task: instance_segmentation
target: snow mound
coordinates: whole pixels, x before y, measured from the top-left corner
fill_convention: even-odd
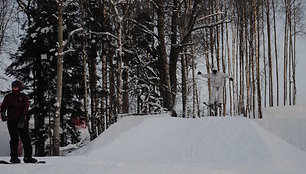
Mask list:
[[[301,150],[306,151],[306,107],[304,106],[281,106],[283,107],[279,107],[267,108],[263,109],[263,113],[264,117],[262,120],[256,120],[259,125],[260,125],[267,130],[271,132],[277,136]]]
[[[3,173],[19,174],[20,172],[26,174],[63,174],[82,174],[86,173],[95,174],[105,173],[110,174],[183,174],[189,173],[194,174],[256,174],[260,173],[267,174],[302,174],[306,173],[306,152],[298,149],[277,136],[258,125],[258,122],[266,122],[268,118],[259,121],[255,121],[242,117],[207,117],[192,119],[174,118],[164,114],[152,116],[137,116],[120,118],[118,122],[114,124],[88,145],[66,157],[49,157],[39,158],[47,161],[46,165],[4,165],[0,166]],[[0,159],[8,160],[10,157],[1,157]]]
[[[277,118],[290,119],[294,119],[299,118],[306,119],[306,114],[305,116],[306,110],[306,106],[298,105],[294,105],[296,106],[284,106],[278,107],[264,108],[263,110],[264,118]]]
[[[78,155],[84,155],[95,161],[101,161],[109,163],[123,163],[136,164],[140,163],[159,164],[184,164],[214,167],[222,166],[226,168],[239,168],[239,170],[246,168],[254,168],[258,171],[271,173],[284,171],[292,173],[306,171],[303,163],[306,159],[306,153],[301,151],[277,137],[261,127],[255,122],[246,118],[238,117],[209,117],[193,119],[188,119],[174,118],[164,115],[159,116],[133,117],[123,118],[104,133],[88,146],[83,149]]]

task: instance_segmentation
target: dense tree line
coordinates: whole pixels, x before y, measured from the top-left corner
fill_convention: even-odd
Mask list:
[[[205,71],[209,74],[212,67],[217,67],[219,71],[227,73],[234,78],[234,82],[224,86],[224,103],[222,115],[237,115],[242,114],[247,117],[262,118],[262,107],[280,106],[280,72],[283,72],[284,105],[296,103],[296,83],[295,78],[296,64],[295,45],[298,34],[302,31],[302,22],[303,12],[300,0],[224,0],[204,0],[99,0],[17,0],[19,8],[26,17],[26,32],[22,37],[22,42],[17,52],[11,56],[12,64],[7,68],[7,73],[23,81],[26,85],[31,103],[30,113],[35,119],[35,135],[36,155],[59,155],[59,147],[80,141],[78,133],[70,121],[73,117],[79,117],[85,121],[92,140],[116,121],[120,114],[141,114],[158,113],[166,109],[178,117],[200,117],[203,99],[199,98],[197,71]],[[279,48],[277,34],[277,17],[284,20],[284,56],[276,49]],[[279,58],[284,62],[283,71],[280,71]],[[182,110],[176,110],[178,105],[182,105]],[[206,88],[210,91],[209,80]]]

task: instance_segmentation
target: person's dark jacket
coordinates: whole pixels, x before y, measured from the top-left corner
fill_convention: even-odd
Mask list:
[[[7,117],[8,121],[12,121],[17,122],[23,119],[25,121],[28,113],[29,104],[28,97],[23,93],[15,93],[13,92],[7,95],[6,95],[1,106],[1,111],[2,113],[7,111]]]

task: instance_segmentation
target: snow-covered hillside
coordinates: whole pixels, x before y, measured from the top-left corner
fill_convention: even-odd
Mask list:
[[[68,156],[62,157],[51,157],[39,158],[47,161],[47,164],[0,165],[1,172],[8,173],[29,173],[33,174],[37,173],[52,174],[56,173],[75,174],[93,173],[120,174],[155,174],[159,173],[163,174],[184,174],[188,173],[197,174],[254,174],[262,173],[269,174],[299,174],[306,173],[306,152],[287,142],[282,138],[287,132],[281,131],[267,124],[274,124],[273,119],[278,115],[288,119],[277,119],[276,123],[285,128],[288,120],[297,120],[289,122],[296,130],[300,126],[305,127],[306,116],[297,113],[292,115],[292,111],[298,112],[297,109],[284,108],[279,110],[275,109],[267,111],[271,116],[259,121],[256,121],[240,117],[208,117],[192,119],[173,118],[167,115],[143,116],[123,117],[100,136],[88,145]],[[291,114],[289,119],[289,115],[285,116],[285,110],[292,110],[286,114]],[[0,159],[8,160],[9,156],[2,156]],[[305,141],[306,140],[297,138],[295,141]],[[270,132],[268,128],[272,128],[275,131]],[[1,124],[1,132],[4,124]],[[290,134],[295,132],[290,130]],[[5,140],[1,139],[1,143]],[[296,144],[303,144],[303,142]]]

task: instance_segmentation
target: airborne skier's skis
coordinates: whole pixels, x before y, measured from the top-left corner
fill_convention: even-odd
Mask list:
[[[202,103],[205,105],[206,105],[208,110],[209,110],[210,114],[210,116],[217,116],[218,114],[218,109],[221,113],[222,109],[221,105],[216,104],[216,103],[211,105],[205,102]]]

